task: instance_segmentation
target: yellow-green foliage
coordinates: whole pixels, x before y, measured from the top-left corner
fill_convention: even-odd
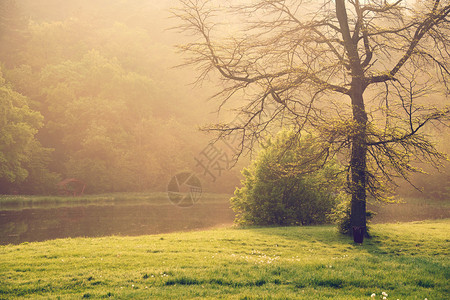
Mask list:
[[[383,291],[389,295],[388,299],[447,299],[449,295],[448,283],[449,271],[449,246],[450,219],[442,221],[373,225],[373,238],[365,241],[363,245],[353,244],[350,239],[337,233],[336,228],[329,226],[232,229],[219,229],[207,231],[135,237],[78,238],[0,247],[0,299],[24,298],[35,299],[78,299],[82,298],[147,299],[320,299],[369,299],[373,292],[379,296]]]
[[[237,213],[237,222],[244,224],[259,225],[299,225],[323,224],[330,221],[328,217],[337,203],[342,200],[338,196],[344,185],[343,177],[337,174],[344,174],[336,162],[328,157],[326,147],[311,135],[307,135],[301,138],[293,131],[281,130],[274,141],[269,140],[258,155],[249,168],[245,168],[242,173],[245,178],[242,182],[243,187],[235,190],[235,196],[231,200],[232,209]]]

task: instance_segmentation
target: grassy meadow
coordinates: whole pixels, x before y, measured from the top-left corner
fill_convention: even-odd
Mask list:
[[[53,240],[45,242],[0,246],[0,299],[26,298],[33,299],[80,299],[84,298],[143,299],[375,299],[370,297],[373,292],[377,299],[382,299],[381,292],[388,293],[387,299],[450,299],[449,281],[450,219],[445,220],[390,224],[377,224],[372,227],[373,238],[360,245],[353,244],[350,238],[338,234],[334,226],[247,228],[226,228],[204,231],[133,237],[84,238]]]

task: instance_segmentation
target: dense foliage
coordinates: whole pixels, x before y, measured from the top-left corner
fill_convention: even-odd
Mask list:
[[[21,186],[35,185],[41,188],[48,188],[46,182],[57,179],[57,175],[49,172],[46,166],[52,150],[44,148],[36,138],[37,131],[42,127],[43,116],[38,112],[33,110],[29,107],[27,97],[23,96],[12,89],[11,85],[6,82],[0,68],[0,190],[4,189],[7,185],[13,191]]]
[[[208,120],[208,105],[199,105],[206,98],[190,92],[189,77],[179,71],[175,72],[170,68],[179,63],[167,31],[168,2],[152,3],[145,1],[122,1],[118,4],[107,1],[39,1],[16,0],[0,2],[0,63],[3,74],[0,78],[0,100],[1,104],[0,125],[0,194],[11,193],[34,194],[53,193],[59,181],[66,178],[75,178],[84,182],[88,193],[127,191],[163,190],[170,177],[194,164],[194,157],[210,138],[198,132],[197,127]],[[224,180],[213,186],[219,191]]]
[[[332,162],[323,163],[323,156],[317,153],[319,147],[312,136],[299,138],[291,132],[282,131],[274,141],[269,141],[250,166],[242,171],[245,178],[242,182],[243,186],[235,191],[235,196],[231,199],[232,207],[237,213],[237,222],[244,224],[271,225],[299,225],[320,224],[328,222],[331,214],[338,203],[343,199],[344,195],[339,193],[343,186],[338,165]]]

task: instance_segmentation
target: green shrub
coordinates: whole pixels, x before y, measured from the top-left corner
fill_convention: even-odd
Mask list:
[[[341,233],[347,235],[352,235],[352,229],[350,213],[351,209],[350,205],[350,199],[349,195],[344,195],[341,201],[338,202],[331,215],[330,215],[333,222],[337,224],[338,230]],[[366,213],[366,217],[367,223],[366,228],[366,232],[365,236],[369,238],[370,236],[370,226],[369,228],[370,220],[374,217],[375,213],[369,210]]]
[[[282,131],[274,141],[268,141],[251,165],[242,171],[245,178],[242,182],[243,186],[235,190],[235,195],[231,200],[232,209],[237,213],[236,222],[241,224],[256,225],[300,225],[321,224],[329,222],[333,210],[343,197],[343,188],[344,182],[339,174],[343,173],[337,163],[327,157],[326,145],[322,144],[310,135],[300,138],[291,131]]]

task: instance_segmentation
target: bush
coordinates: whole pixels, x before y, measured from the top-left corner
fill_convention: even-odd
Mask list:
[[[340,233],[351,236],[353,234],[352,229],[350,211],[351,213],[351,203],[349,195],[345,194],[341,201],[340,200],[333,210],[332,214],[330,215],[333,222],[337,224],[338,230]],[[366,227],[365,237],[370,238],[370,229],[369,225],[371,220],[375,214],[373,211],[368,210],[366,213],[366,218],[367,222]]]
[[[250,166],[241,171],[245,178],[242,182],[243,186],[235,190],[235,195],[231,200],[232,209],[237,213],[236,222],[241,224],[256,225],[300,225],[321,224],[329,222],[333,210],[343,197],[341,190],[344,182],[339,174],[343,174],[335,161],[325,162],[327,158],[326,148],[310,135],[300,139],[291,131],[282,131],[277,137],[275,141],[269,141]]]

